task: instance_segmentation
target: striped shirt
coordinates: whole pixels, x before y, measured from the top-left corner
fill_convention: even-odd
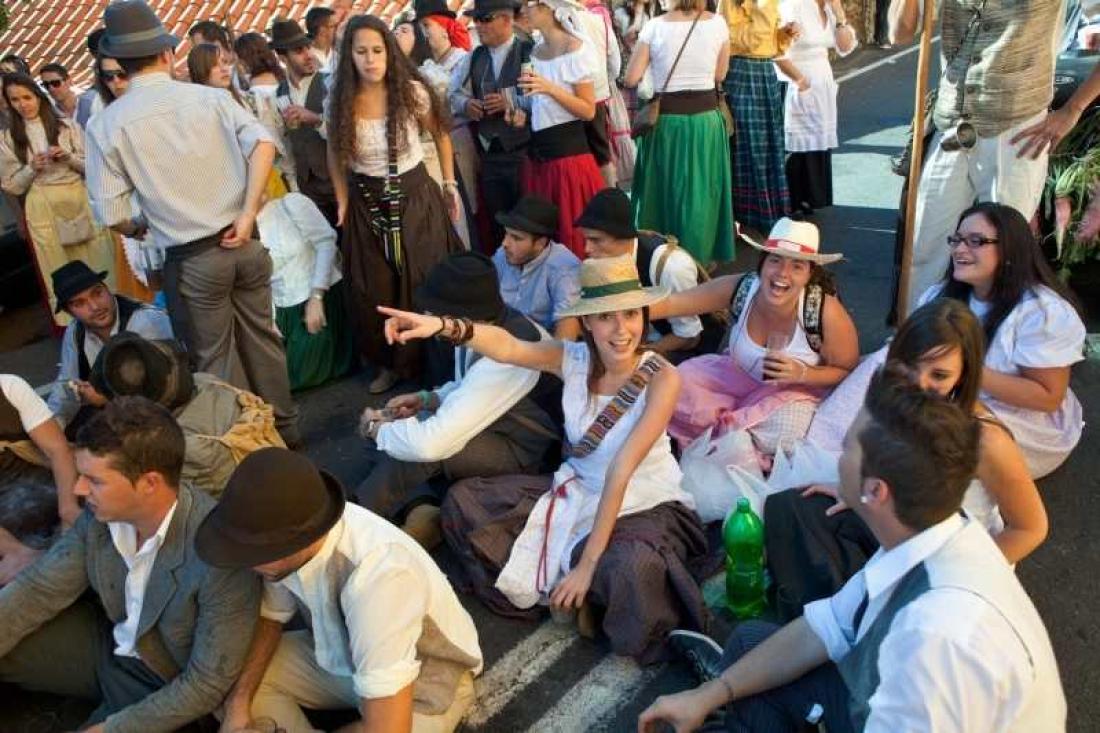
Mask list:
[[[86,176],[93,212],[102,225],[114,226],[132,219],[131,198],[135,199],[148,224],[153,243],[162,248],[210,237],[234,222],[243,208],[248,179],[248,158],[258,142],[275,142],[269,132],[224,90],[172,80],[166,72],[142,74],[132,79],[128,92],[89,121],[86,137]]]

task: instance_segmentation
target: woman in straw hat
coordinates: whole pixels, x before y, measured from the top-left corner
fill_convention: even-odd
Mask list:
[[[650,311],[654,319],[707,313],[728,308],[732,317],[726,353],[700,356],[680,364],[684,385],[669,431],[684,446],[720,421],[723,427],[750,431],[761,453],[772,454],[781,443],[803,437],[823,392],[840,382],[859,361],[858,337],[852,319],[836,295],[832,276],[822,267],[842,259],[842,255],[819,252],[819,233],[815,225],[783,218],[775,226],[763,244],[741,237],[763,254],[754,273],[728,275],[689,290],[676,293]]]
[[[540,602],[566,612],[583,607],[582,630],[594,631],[593,608],[604,612],[603,628],[616,652],[650,661],[659,657],[666,632],[678,624],[702,628],[706,610],[690,567],[700,563],[707,546],[692,498],[680,489],[681,473],[665,431],[679,392],[680,376],[662,357],[639,348],[646,332],[648,308],[668,295],[667,288],[642,288],[632,256],[583,261],[580,273],[582,296],[565,315],[580,317],[584,329],[582,342],[521,342],[497,327],[444,316],[426,316],[386,309],[386,339],[399,343],[436,336],[468,347],[496,361],[553,373],[562,378],[567,458],[552,478],[529,476],[463,480],[451,488],[441,510],[445,538],[464,560],[462,569],[477,594],[494,610],[510,616],[537,615]]]

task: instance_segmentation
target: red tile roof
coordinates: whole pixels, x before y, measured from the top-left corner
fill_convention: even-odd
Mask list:
[[[64,65],[78,84],[90,83],[92,60],[85,48],[86,36],[101,24],[103,11],[108,3],[104,0],[25,0],[21,2],[9,2],[10,22],[9,29],[0,36],[0,55],[13,53],[26,59],[35,73],[46,63],[58,62]],[[302,22],[308,8],[318,5],[350,5],[354,12],[368,12],[390,18],[409,3],[404,0],[339,0],[332,2],[299,0],[148,0],[169,31],[182,40],[177,56],[182,61],[188,49],[186,33],[196,21],[212,19],[232,27],[238,33],[253,31],[265,32],[275,16],[286,16]],[[450,0],[449,4],[456,8],[464,4],[464,0]]]

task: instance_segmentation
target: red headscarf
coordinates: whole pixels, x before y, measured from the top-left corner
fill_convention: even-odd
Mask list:
[[[456,19],[440,14],[426,15],[424,20],[429,20],[434,22],[441,26],[447,33],[449,41],[451,45],[470,52],[472,47],[471,40],[467,27]]]

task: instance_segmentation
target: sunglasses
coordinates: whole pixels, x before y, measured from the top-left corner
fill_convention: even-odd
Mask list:
[[[100,77],[103,81],[108,82],[118,80],[124,80],[128,78],[127,72],[121,70],[117,71],[104,71],[100,73]]]
[[[976,234],[963,235],[956,233],[946,237],[948,248],[953,250],[963,243],[969,248],[967,249],[976,250],[983,246],[996,243],[1000,240],[996,238],[991,238]]]
[[[43,79],[42,82],[43,85],[48,88],[60,88],[66,81],[62,79],[55,79],[47,80]]]

